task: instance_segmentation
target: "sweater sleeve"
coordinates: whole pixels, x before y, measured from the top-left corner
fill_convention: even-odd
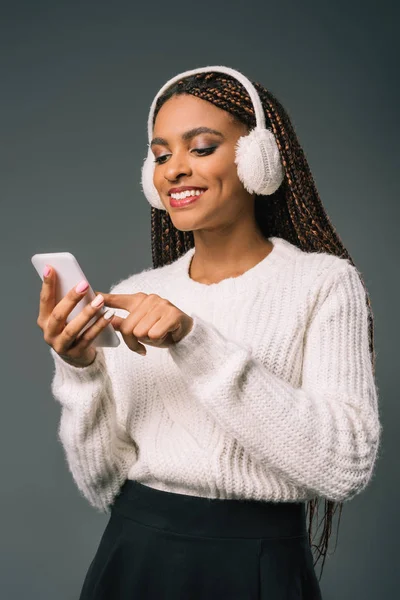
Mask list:
[[[54,360],[54,371],[51,387],[52,394],[62,407],[58,435],[64,449],[69,469],[78,488],[86,499],[100,511],[107,512],[124,481],[130,468],[137,458],[135,443],[118,421],[112,383],[106,358],[106,353],[118,352],[118,348],[107,348],[97,347],[95,361],[87,367],[79,368],[67,363],[50,347],[50,352]],[[126,313],[122,309],[116,309],[116,314],[123,317]],[[121,293],[115,285],[110,293]]]
[[[228,432],[264,466],[296,485],[308,489],[310,493],[340,502],[351,498],[365,488],[371,477],[380,441],[381,429],[378,412],[377,391],[374,380],[368,341],[368,321],[365,291],[356,268],[346,261],[345,268],[340,267],[329,273],[319,288],[316,301],[311,310],[305,335],[301,386],[297,388],[274,374],[252,355],[251,351],[224,337],[214,326],[192,313],[193,327],[187,336],[168,350],[198,402],[208,410],[223,429]]]
[[[59,437],[64,449],[69,469],[79,490],[92,505],[102,511],[106,512],[127,476],[127,472],[136,459],[136,451],[133,440],[129,438],[122,426],[117,423],[115,404],[110,379],[107,370],[103,348],[99,347],[94,362],[87,367],[79,368],[65,363],[51,347],[50,351],[55,361],[55,371],[51,387],[53,395],[61,405],[61,415],[59,429]]]

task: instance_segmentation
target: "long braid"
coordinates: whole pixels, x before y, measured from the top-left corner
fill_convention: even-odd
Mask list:
[[[284,179],[278,190],[268,197],[255,196],[255,216],[258,227],[265,237],[282,237],[306,252],[324,252],[348,259],[353,266],[355,265],[324,209],[307,161],[287,112],[276,98],[260,84],[254,83],[264,108],[266,126],[273,131],[279,150],[285,173]],[[169,88],[157,101],[154,119],[163,104],[175,94],[191,94],[227,111],[235,119],[247,125],[249,129],[255,128],[256,122],[253,107],[246,90],[237,80],[226,74],[213,72],[194,75],[179,81]],[[151,239],[153,264],[154,268],[168,264],[176,260],[194,246],[193,232],[183,232],[175,228],[167,211],[151,208]],[[334,515],[339,508],[338,532],[343,503],[316,497],[307,502],[306,514],[309,522],[308,534],[310,546],[317,555],[314,567],[322,556],[321,577],[328,549]],[[368,324],[369,346],[373,372],[375,375],[374,320],[369,295],[362,277],[358,271],[365,292],[368,311]],[[319,505],[323,499],[325,505],[322,521],[318,524]],[[317,545],[312,543],[322,523],[323,529]],[[317,529],[313,535],[313,522],[317,520]]]

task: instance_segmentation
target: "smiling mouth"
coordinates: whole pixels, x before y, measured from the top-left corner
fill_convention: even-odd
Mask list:
[[[182,198],[180,194],[171,194],[170,199],[170,207],[182,207],[193,203],[197,201],[207,190],[197,190],[195,194],[188,195]],[[173,196],[179,196],[174,198]]]

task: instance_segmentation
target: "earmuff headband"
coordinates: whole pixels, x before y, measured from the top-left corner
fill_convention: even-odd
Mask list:
[[[158,99],[168,88],[181,79],[193,75],[200,73],[214,72],[218,72],[230,75],[239,81],[247,91],[254,107],[256,122],[256,127],[264,129],[266,125],[264,113],[260,98],[258,93],[254,86],[248,78],[241,73],[228,67],[218,66],[210,66],[187,71],[175,76],[166,83],[159,91],[155,97],[150,108],[148,123],[148,138],[150,143],[152,138],[153,124],[153,120],[156,104]]]

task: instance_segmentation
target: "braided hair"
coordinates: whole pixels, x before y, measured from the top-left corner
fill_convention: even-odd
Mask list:
[[[253,83],[260,97],[264,110],[267,128],[272,130],[278,146],[285,173],[284,180],[276,192],[267,198],[256,195],[254,209],[257,226],[265,237],[282,237],[306,252],[325,252],[347,259],[355,266],[348,252],[342,243],[323,206],[305,156],[288,115],[278,100],[259,83]],[[191,94],[229,112],[233,119],[252,129],[257,125],[252,102],[246,90],[238,80],[224,73],[208,72],[185,77],[171,86],[158,99],[155,107],[153,124],[162,105],[172,96],[180,94]],[[194,246],[193,232],[179,230],[173,225],[168,212],[151,207],[151,235],[152,259],[154,268],[168,264],[176,260]],[[334,514],[339,509],[338,530],[344,503],[324,499],[323,529],[318,543],[313,544],[313,519],[317,521],[316,537],[319,528],[318,519],[319,506],[322,498],[316,497],[307,502],[306,516],[309,520],[308,536],[311,549],[317,554],[314,567],[322,556],[321,578],[325,562]],[[368,328],[369,346],[373,372],[375,374],[374,323],[370,300],[364,281],[358,270],[365,291],[368,311]]]

